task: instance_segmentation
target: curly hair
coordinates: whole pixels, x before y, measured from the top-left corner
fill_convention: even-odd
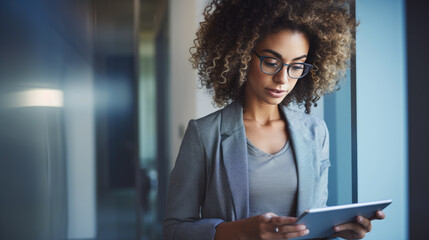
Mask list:
[[[306,113],[310,113],[312,104],[316,104],[322,95],[339,89],[338,82],[345,72],[349,65],[349,60],[355,49],[354,33],[356,28],[355,20],[348,10],[348,5],[341,1],[325,0],[212,0],[204,10],[204,21],[200,23],[200,27],[196,34],[194,45],[190,50],[193,68],[197,69],[201,86],[206,87],[213,96],[214,103],[220,107],[225,105],[232,101],[244,98],[243,90],[245,85],[248,65],[251,59],[251,52],[255,45],[268,34],[277,32],[283,29],[298,30],[306,35],[310,43],[310,48],[306,62],[315,65],[311,73],[298,82],[294,88],[286,97],[282,103],[286,105],[293,101],[300,105],[304,104]]]

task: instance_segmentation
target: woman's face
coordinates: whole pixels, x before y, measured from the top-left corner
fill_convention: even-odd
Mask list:
[[[247,75],[247,81],[245,93],[246,102],[254,102],[264,104],[276,105],[282,102],[289,92],[291,92],[298,80],[289,77],[287,71],[287,66],[284,66],[281,71],[273,75],[266,74],[260,70],[260,60],[256,54],[252,52],[252,58],[249,64],[249,69]],[[255,52],[260,56],[273,57],[287,64],[296,63],[305,63],[309,49],[309,42],[305,35],[302,32],[285,29],[275,33],[269,34],[257,44],[253,50]]]

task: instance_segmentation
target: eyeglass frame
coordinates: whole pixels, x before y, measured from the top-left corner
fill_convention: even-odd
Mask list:
[[[264,56],[259,55],[256,51],[252,50],[252,52],[256,54],[260,61],[260,70],[264,73],[270,75],[275,75],[280,72],[283,68],[285,66],[287,66],[287,73],[290,78],[295,79],[300,79],[306,76],[312,70],[314,66],[312,64],[306,63],[297,63],[287,64],[283,62],[277,58],[274,57]],[[281,63],[282,65],[281,67],[277,69],[275,73],[268,73],[263,70],[262,65],[264,59],[266,59],[267,58],[274,59]],[[297,78],[290,76],[289,71],[290,67],[296,64],[301,64],[306,66],[309,67],[309,71]]]

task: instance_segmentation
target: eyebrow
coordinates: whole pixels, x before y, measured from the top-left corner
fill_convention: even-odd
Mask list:
[[[274,51],[270,49],[265,49],[261,51],[263,52],[267,52],[272,54],[278,58],[281,59],[283,58],[282,55],[277,52]],[[308,57],[306,56],[308,55],[303,55],[298,57],[297,57],[291,60],[291,61],[295,61],[300,59]]]

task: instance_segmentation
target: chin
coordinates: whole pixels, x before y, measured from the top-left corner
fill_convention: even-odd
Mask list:
[[[267,104],[274,105],[278,105],[282,103],[284,99],[284,98],[282,99],[269,99],[265,101]]]

